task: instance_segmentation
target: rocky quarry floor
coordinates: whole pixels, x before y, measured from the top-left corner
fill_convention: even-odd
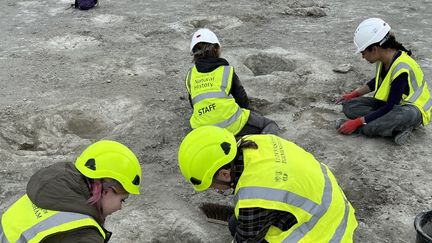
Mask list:
[[[109,218],[106,226],[114,232],[112,242],[231,242],[230,234],[224,226],[208,223],[198,208],[202,202],[216,202],[229,205],[232,199],[211,191],[197,194],[182,178],[177,167],[177,147],[189,129],[188,121],[191,111],[184,85],[184,77],[191,64],[188,47],[191,35],[197,28],[206,27],[216,32],[222,44],[222,56],[234,65],[255,109],[276,121],[284,130],[281,136],[297,143],[331,168],[355,209],[359,224],[354,242],[415,242],[414,215],[432,208],[430,126],[417,130],[407,146],[397,146],[389,139],[339,135],[334,128],[334,120],[342,116],[340,107],[333,102],[343,92],[351,90],[373,77],[374,67],[354,53],[353,32],[362,19],[379,16],[389,22],[398,40],[413,51],[429,83],[432,69],[432,19],[432,0],[417,1],[343,1],[241,0],[237,1],[215,0],[154,1],[100,0],[100,6],[87,12],[67,8],[73,0],[4,0],[0,13],[0,213],[23,194],[28,179],[37,169],[59,161],[72,161],[84,147],[101,138],[117,140],[126,144],[139,156],[143,170],[142,195],[130,197],[124,208]]]

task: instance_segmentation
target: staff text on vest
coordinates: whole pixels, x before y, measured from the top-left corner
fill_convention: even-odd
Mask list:
[[[215,103],[211,103],[213,104],[208,105],[210,106],[204,107],[198,110],[198,114],[201,115],[205,114],[206,113],[216,109],[216,107]]]

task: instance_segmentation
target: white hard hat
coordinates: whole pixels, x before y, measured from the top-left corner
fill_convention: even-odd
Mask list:
[[[197,43],[204,42],[214,44],[219,44],[220,47],[220,45],[219,41],[217,37],[213,32],[208,29],[204,28],[197,30],[193,35],[190,46],[191,53],[194,47]]]
[[[360,53],[360,52],[365,50],[370,45],[381,41],[384,39],[391,29],[390,25],[383,20],[379,18],[369,18],[360,23],[356,30],[354,34],[354,43],[357,48],[356,54]]]

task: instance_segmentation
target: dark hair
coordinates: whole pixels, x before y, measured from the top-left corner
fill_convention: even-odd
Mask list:
[[[258,149],[258,145],[253,141],[252,140],[248,140],[241,138],[243,139],[240,139],[238,148],[240,149],[247,148]]]
[[[238,149],[250,148],[253,149],[258,149],[258,145],[253,141],[252,140],[248,140],[241,138],[239,142],[238,143]],[[218,169],[215,173],[213,178],[215,178],[220,170],[223,169],[232,169],[234,165],[235,164],[233,164],[235,160],[228,163]],[[231,172],[233,172],[232,170]]]
[[[397,41],[394,35],[395,34],[389,33],[384,39],[388,38],[385,40],[384,41],[380,46],[380,42],[375,43],[371,45],[366,48],[367,50],[371,51],[374,46],[379,46],[384,49],[392,48],[397,50],[404,51],[410,56],[412,55],[412,51],[411,50],[407,50],[401,43]]]
[[[216,58],[219,57],[219,51],[220,47],[219,44],[213,44],[205,42],[200,42],[195,45],[192,51],[193,55],[193,60],[194,62],[199,59],[212,57]]]

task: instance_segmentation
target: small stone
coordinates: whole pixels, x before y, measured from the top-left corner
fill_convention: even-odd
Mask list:
[[[346,73],[352,70],[352,68],[353,68],[351,64],[342,64],[333,69],[334,72],[339,73]]]

